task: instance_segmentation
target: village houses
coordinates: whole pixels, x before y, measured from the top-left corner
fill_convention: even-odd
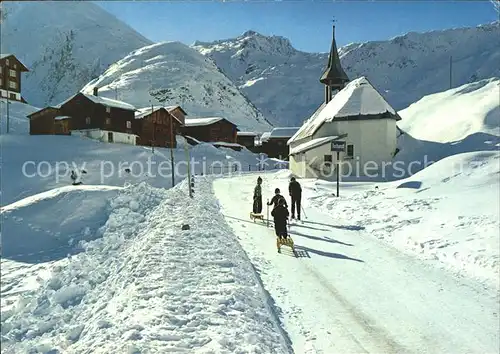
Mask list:
[[[156,106],[137,108],[128,103],[100,96],[98,88],[94,87],[93,94],[79,92],[58,105],[46,107],[29,115],[30,125],[30,134],[35,135],[45,134],[72,135],[81,135],[104,142],[163,147],[177,147],[176,135],[184,135],[190,143],[209,142],[218,147],[225,146],[239,151],[244,147],[237,143],[237,126],[224,117],[205,117],[189,118],[183,108],[178,105],[172,106]]]
[[[324,101],[313,114],[288,141],[289,151],[289,165],[291,172],[300,177],[307,178],[328,178],[334,176],[338,163],[342,162],[342,168],[348,168],[351,175],[363,176],[366,171],[364,167],[371,163],[372,172],[374,165],[379,166],[392,160],[397,148],[397,131],[396,122],[401,119],[397,113],[365,77],[358,78],[350,82],[340,63],[335,40],[334,32],[327,67],[320,79],[321,83],[325,85],[325,92]],[[337,154],[339,147],[342,151]],[[342,174],[348,173],[343,170]]]
[[[168,147],[177,148],[176,137],[180,132],[182,121],[170,112],[179,109],[186,114],[179,106],[166,107],[160,106],[153,106],[139,109],[135,113],[135,131],[138,136],[137,141],[137,145]]]
[[[275,127],[269,132],[264,132],[260,138],[260,146],[258,151],[261,153],[267,154],[269,158],[277,158],[283,160],[288,160],[288,155],[289,149],[287,145],[287,141],[298,131],[299,127]]]

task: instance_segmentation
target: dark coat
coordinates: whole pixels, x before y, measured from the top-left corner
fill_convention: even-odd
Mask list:
[[[278,207],[274,208],[271,214],[274,219],[275,224],[280,226],[284,226],[286,230],[286,222],[288,218],[289,214],[289,213],[286,207],[282,206],[276,206]]]
[[[284,205],[286,209],[288,206],[286,202],[286,200],[282,195],[278,194],[276,194],[271,200],[268,204],[269,205],[274,204],[274,208],[277,208],[278,206],[279,200],[282,199],[284,200]]]
[[[301,196],[302,191],[300,183],[296,181],[292,181],[289,185],[289,195],[296,198],[302,197]]]

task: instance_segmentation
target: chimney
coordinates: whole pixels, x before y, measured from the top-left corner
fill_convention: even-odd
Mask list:
[[[98,96],[98,87],[94,87],[93,90],[93,94],[94,96]]]

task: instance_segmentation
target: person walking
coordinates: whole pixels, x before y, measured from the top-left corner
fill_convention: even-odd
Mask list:
[[[300,220],[301,218],[301,199],[302,189],[300,183],[296,181],[295,177],[291,177],[291,180],[289,184],[289,194],[291,198],[291,218],[294,219],[295,217],[295,208],[297,212],[297,219]]]

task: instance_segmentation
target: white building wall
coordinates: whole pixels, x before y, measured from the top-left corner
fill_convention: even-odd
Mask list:
[[[89,129],[87,130],[72,130],[71,133],[73,135],[84,136],[96,140],[104,142],[109,142],[109,133],[112,133],[113,143],[121,143],[125,144],[136,145],[136,136],[132,134],[123,133],[119,132],[115,132],[97,129]]]
[[[330,143],[326,144],[307,151],[303,153],[291,156],[289,162],[289,168],[292,173],[301,178],[307,178],[336,179],[336,172],[335,167],[337,162],[336,158],[336,154],[333,154],[332,163],[325,163],[325,155],[332,155]]]
[[[347,145],[351,144],[354,145],[354,159],[346,160],[345,153],[341,153],[341,160],[345,160],[343,164],[344,168],[343,173],[351,172],[350,175],[354,174],[362,176],[372,173],[375,169],[382,168],[384,163],[388,163],[391,161],[397,145],[396,136],[396,120],[390,119],[376,119],[372,120],[364,120],[342,121],[326,123],[315,133],[314,138],[336,135],[347,134],[345,140]]]

